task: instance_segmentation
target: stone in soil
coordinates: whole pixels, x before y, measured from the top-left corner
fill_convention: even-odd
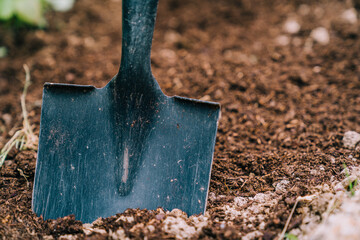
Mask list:
[[[360,143],[360,134],[354,131],[346,131],[343,138],[343,143],[345,147],[350,148],[355,148],[356,145]]]

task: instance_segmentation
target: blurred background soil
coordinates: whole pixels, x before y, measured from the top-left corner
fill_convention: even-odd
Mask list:
[[[197,0],[160,0],[151,58],[153,74],[166,94],[220,102],[222,109],[215,150],[208,204],[208,224],[192,238],[220,238],[237,239],[257,229],[260,233],[247,239],[274,239],[284,226],[297,197],[310,194],[312,188],[338,179],[344,163],[348,166],[357,166],[360,161],[359,152],[344,148],[342,141],[344,133],[349,130],[360,132],[360,22],[342,14],[349,8],[358,15],[357,5],[348,1],[323,1]],[[15,128],[22,125],[20,99],[25,77],[22,67],[24,63],[30,67],[32,80],[27,99],[30,121],[39,131],[42,87],[45,82],[54,82],[93,85],[103,87],[117,72],[120,63],[121,45],[121,0],[78,0],[72,10],[66,13],[48,12],[47,17],[49,24],[46,29],[21,29],[13,30],[0,26],[0,45],[8,47],[8,56],[0,59],[0,149],[9,139]],[[56,238],[65,234],[73,234],[85,239],[82,224],[70,216],[63,219],[44,221],[31,212],[31,197],[37,152],[13,150],[0,171],[0,237],[21,239],[40,238],[51,235]],[[102,220],[97,226],[105,230],[91,239],[109,238],[109,230],[121,227],[128,238],[177,238],[162,227],[161,211],[129,210],[124,215],[135,217],[133,222],[117,221],[119,216]],[[234,199],[240,197],[250,198],[269,191],[277,194],[277,203],[269,206],[265,218],[248,221],[249,216],[240,215],[228,220],[223,206],[235,205]],[[153,220],[155,230],[151,231],[133,226]],[[300,213],[295,213],[290,229],[300,224],[302,220]],[[284,191],[277,189],[279,182],[285,185]]]

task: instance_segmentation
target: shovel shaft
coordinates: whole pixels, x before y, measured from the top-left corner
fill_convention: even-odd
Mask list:
[[[121,63],[119,73],[120,77],[123,78],[125,74],[134,76],[151,76],[151,64],[150,59],[152,40],[157,9],[158,0],[123,0],[123,10],[122,25],[123,29],[122,42],[122,52]]]

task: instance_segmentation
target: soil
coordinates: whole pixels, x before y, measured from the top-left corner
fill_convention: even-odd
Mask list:
[[[352,6],[350,1],[315,1],[206,0],[160,0],[151,58],[153,73],[166,95],[176,95],[220,102],[222,109],[215,150],[206,219],[188,218],[177,212],[165,213],[160,209],[151,211],[130,209],[111,218],[100,219],[91,225],[84,225],[72,216],[46,221],[31,212],[31,196],[35,169],[36,151],[11,151],[0,173],[0,235],[5,239],[61,238],[72,239],[70,235],[88,239],[126,238],[149,239],[170,238],[275,239],[282,230],[297,197],[311,194],[314,188],[343,178],[344,163],[348,166],[358,166],[360,162],[360,151],[344,148],[342,141],[345,132],[349,130],[360,132],[360,22],[350,23],[341,17],[341,13]],[[27,106],[31,123],[37,133],[39,129],[42,87],[44,82],[55,82],[103,86],[116,74],[120,62],[121,42],[121,0],[78,0],[72,10],[66,13],[49,12],[47,29],[10,29],[0,25],[0,46],[6,46],[9,54],[0,60],[0,149],[6,143],[17,128],[21,127],[22,121],[20,99],[24,81],[23,63],[30,66],[32,81],[27,98]],[[165,229],[173,214],[194,227],[194,235],[180,235]],[[311,39],[310,32],[317,27],[326,27],[330,37],[329,44],[321,44]],[[297,20],[301,27],[298,32],[291,34],[286,32],[283,27],[288,18]],[[298,227],[304,218],[300,211],[295,211],[288,230]],[[246,212],[247,208],[258,201],[263,212]],[[206,221],[204,227],[198,228],[194,225]],[[238,203],[245,199],[246,204]]]

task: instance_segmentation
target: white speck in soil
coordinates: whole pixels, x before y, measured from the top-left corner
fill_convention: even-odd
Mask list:
[[[285,23],[283,27],[284,31],[290,34],[295,34],[299,32],[301,27],[299,23],[296,20],[292,19],[288,19]]]
[[[311,31],[310,37],[315,41],[322,45],[327,45],[330,41],[330,36],[327,29],[323,27],[319,27],[314,29]]]

